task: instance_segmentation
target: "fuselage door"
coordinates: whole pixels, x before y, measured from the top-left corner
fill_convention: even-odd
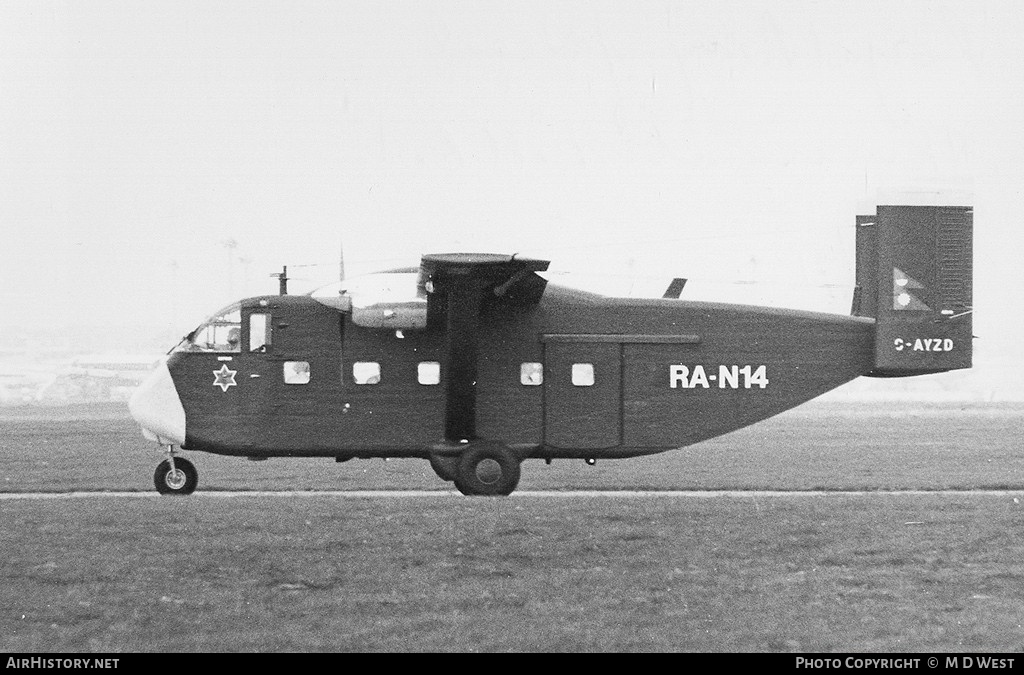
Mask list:
[[[270,311],[261,309],[242,312],[244,329],[240,359],[242,383],[245,389],[244,408],[247,429],[259,430],[268,412],[267,405],[273,401],[274,389],[272,362],[272,315]]]
[[[250,364],[249,380],[251,396],[248,402],[252,428],[258,430],[263,441],[285,448],[295,444],[297,439],[312,436],[329,438],[335,434],[325,428],[330,425],[334,400],[338,394],[341,350],[340,315],[335,311],[316,303],[302,301],[298,298],[288,297],[244,312],[245,331],[243,352]]]
[[[582,341],[584,336],[549,335],[544,338],[545,445],[568,449],[596,449],[621,446],[621,344],[610,342],[603,343]]]

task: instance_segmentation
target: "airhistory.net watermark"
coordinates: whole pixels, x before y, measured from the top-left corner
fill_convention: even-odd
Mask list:
[[[117,669],[119,658],[63,658],[41,657],[12,657],[6,660],[6,668],[11,669],[21,668],[32,669]]]

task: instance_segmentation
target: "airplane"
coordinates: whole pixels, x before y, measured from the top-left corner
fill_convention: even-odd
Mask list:
[[[421,458],[465,495],[510,495],[518,485],[523,460],[628,458],[680,448],[745,427],[794,407],[858,377],[904,377],[968,368],[972,366],[972,207],[963,206],[880,206],[873,215],[856,216],[856,284],[851,315],[685,300],[677,297],[685,282],[676,278],[663,297],[642,299],[608,297],[546,282],[548,261],[500,254],[452,253],[422,255],[420,266],[364,275],[304,294],[249,297],[220,310],[182,340],[131,397],[128,408],[145,435],[167,454],[154,473],[155,489],[166,495],[187,495],[197,489],[198,471],[179,451],[198,451],[260,460],[272,457],[375,458]]]

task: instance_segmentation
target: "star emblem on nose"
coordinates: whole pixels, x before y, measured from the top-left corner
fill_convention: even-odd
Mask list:
[[[212,371],[215,376],[214,386],[219,386],[225,392],[232,386],[237,386],[235,379],[237,371],[229,369],[226,364],[223,364],[220,370]]]

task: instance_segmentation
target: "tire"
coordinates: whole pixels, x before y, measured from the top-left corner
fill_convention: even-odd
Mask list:
[[[186,459],[175,456],[174,467],[176,471],[172,474],[170,460],[165,460],[158,465],[154,475],[154,484],[159,493],[165,495],[188,495],[194,492],[198,483],[198,473],[194,465]]]
[[[441,479],[450,482],[455,480],[459,469],[460,457],[443,455],[431,454],[429,457],[430,466]]]
[[[464,495],[502,496],[511,494],[517,486],[520,479],[520,460],[508,447],[496,442],[473,443],[462,455],[459,464],[458,474],[455,478],[455,485]]]

